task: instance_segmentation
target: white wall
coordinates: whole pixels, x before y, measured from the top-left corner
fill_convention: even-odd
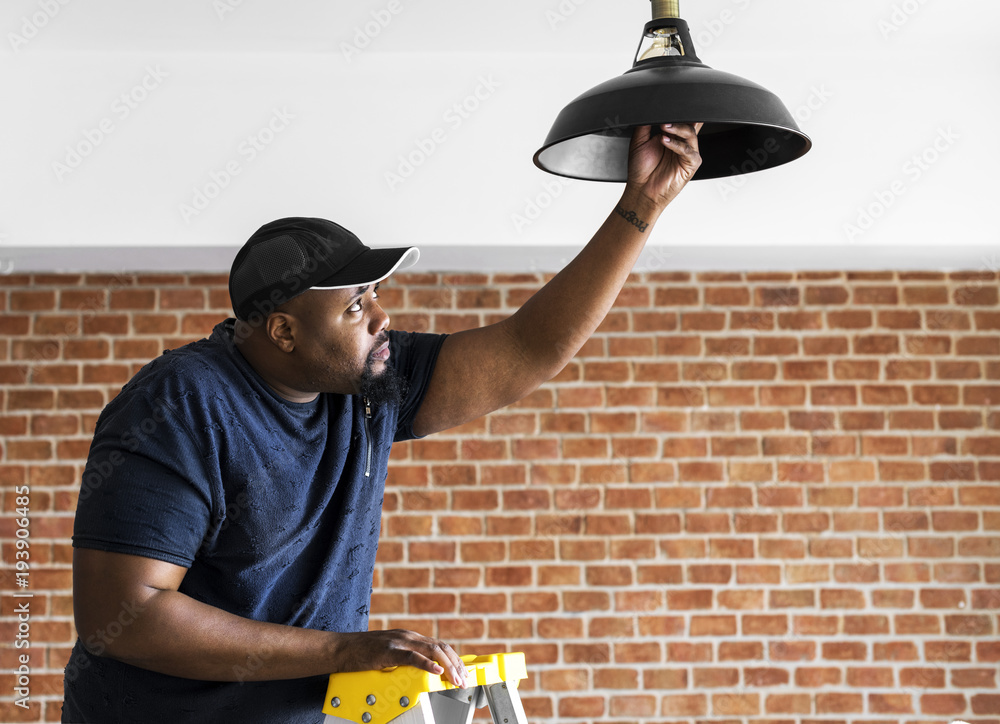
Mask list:
[[[218,268],[258,225],[282,215],[320,215],[336,219],[374,245],[416,243],[425,248],[482,247],[485,268],[532,256],[511,246],[572,251],[592,234],[620,194],[620,186],[561,180],[537,170],[530,161],[559,110],[580,92],[626,70],[649,10],[648,0],[510,0],[499,4],[458,0],[243,0],[5,0],[0,16],[0,92],[3,99],[0,192],[0,268],[114,267],[145,249],[194,246],[220,248]],[[828,4],[793,0],[689,0],[681,5],[705,63],[760,82],[783,98],[815,145],[801,161],[759,174],[692,184],[661,220],[651,243],[691,252],[676,259],[713,259],[712,246],[737,247],[760,266],[779,268],[821,246],[815,265],[864,266],[866,258],[948,267],[996,267],[1000,238],[994,218],[998,195],[1000,50],[993,37],[1000,24],[1000,3],[966,0],[856,0]],[[412,155],[419,162],[410,174],[399,159]],[[868,226],[861,209],[880,216]]]

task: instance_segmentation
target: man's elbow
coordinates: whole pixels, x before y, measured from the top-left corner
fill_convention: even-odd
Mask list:
[[[539,386],[555,377],[569,364],[586,341],[573,335],[547,338],[533,334],[528,329],[515,325],[513,317],[506,320],[508,324],[503,328],[508,338],[508,346],[510,377],[518,388],[516,395],[518,400],[534,391]]]
[[[111,658],[129,663],[141,660],[145,655],[144,649],[148,645],[149,637],[142,635],[139,629],[139,621],[150,605],[148,601],[143,603],[134,600],[120,602],[118,606],[110,610],[89,610],[84,602],[75,601],[75,622],[82,646],[92,656]]]

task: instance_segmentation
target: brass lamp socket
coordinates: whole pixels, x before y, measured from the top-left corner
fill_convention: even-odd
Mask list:
[[[656,20],[668,18],[680,18],[679,0],[651,0],[652,6],[652,19]]]

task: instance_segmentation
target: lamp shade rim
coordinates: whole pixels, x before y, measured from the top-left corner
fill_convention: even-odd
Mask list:
[[[704,118],[698,119],[664,118],[660,120],[639,121],[618,126],[598,126],[556,138],[547,138],[535,155],[539,154],[559,143],[592,134],[597,134],[613,136],[626,136],[630,138],[635,128],[647,125],[656,126],[669,123],[705,123],[700,133],[700,137],[711,135],[711,125],[755,126],[763,128],[770,128],[799,136],[806,144],[806,152],[812,147],[812,138],[796,126],[730,117],[724,118]],[[706,127],[710,128],[709,132],[704,131]],[[622,132],[614,132],[620,128]]]
[[[784,152],[779,158],[777,154],[769,153],[766,147],[768,143],[767,137],[761,142],[762,150],[747,148],[745,153],[753,168],[745,168],[739,173],[748,173],[778,166],[799,159],[812,149],[812,139],[800,129],[779,124],[728,118],[706,120],[699,137],[703,160],[706,156],[704,139],[712,136],[711,125],[749,127],[772,130],[793,143],[793,148]],[[593,136],[617,139],[625,148],[625,156],[635,127],[687,121],[665,119],[660,121],[640,122],[627,126],[620,126],[621,134],[607,133],[608,127],[591,128],[568,136],[548,138],[533,156],[533,164],[542,171],[567,178],[579,180],[613,182],[627,182],[627,173],[618,173],[612,176],[604,175],[597,171],[591,173],[569,172],[557,165],[547,163],[542,159],[546,153],[557,146]],[[726,171],[703,165],[692,180],[705,180],[732,175],[728,166]],[[762,153],[767,154],[769,163],[754,160]]]

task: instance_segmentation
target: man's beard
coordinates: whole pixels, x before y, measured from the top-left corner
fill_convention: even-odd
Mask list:
[[[376,361],[370,356],[366,362],[361,378],[360,387],[361,394],[373,403],[384,404],[400,405],[406,392],[406,381],[398,375],[394,367],[387,363],[380,374],[375,373],[374,366]]]

